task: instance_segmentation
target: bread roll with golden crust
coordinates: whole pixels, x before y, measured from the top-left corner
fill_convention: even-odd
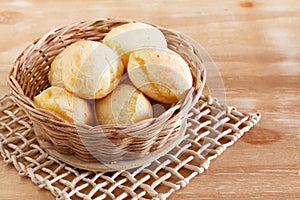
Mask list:
[[[94,41],[79,41],[69,46],[58,55],[54,60],[51,65],[49,76],[50,84],[56,86],[63,87],[77,95],[83,98],[90,99],[95,99],[102,98],[109,94],[118,84],[122,76],[124,69],[124,67],[117,53],[102,43]]]
[[[122,56],[122,61],[125,67],[127,66],[129,55],[131,51],[142,48],[147,47],[154,47],[167,48],[167,43],[165,38],[163,34],[160,30],[155,27],[148,24],[140,23],[129,23],[116,27],[109,31],[102,42],[119,53],[118,54]]]
[[[163,103],[176,103],[185,96],[192,86],[193,82],[193,79],[188,65],[182,57],[173,51],[166,49],[156,49],[151,48],[147,49],[143,49],[135,51],[129,55],[130,56],[127,68],[128,74],[131,81],[136,87],[146,95],[153,99]]]
[[[132,124],[141,121],[145,119],[152,118],[153,114],[152,107],[150,103],[146,97],[134,87],[130,85],[126,84],[120,84],[113,92],[106,97],[102,99],[96,100],[95,105],[95,111],[99,124]]]
[[[93,117],[93,113],[87,101],[81,98],[76,96],[64,89],[56,86],[52,86],[41,92],[39,95],[34,97],[34,101],[37,106],[44,109],[48,110],[65,120],[72,123],[81,123],[85,124],[92,125],[94,121]]]

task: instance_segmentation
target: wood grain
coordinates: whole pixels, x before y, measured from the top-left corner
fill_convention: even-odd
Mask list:
[[[300,199],[300,80],[300,25],[300,1],[296,0],[248,0],[208,1],[200,0],[182,1],[178,0],[170,1],[161,1],[157,0],[147,1],[128,0],[108,1],[73,1],[1,0],[0,8],[0,95],[7,93],[6,81],[8,72],[17,56],[30,42],[56,27],[83,20],[93,20],[103,17],[113,17],[130,18],[178,30],[194,39],[210,54],[223,80],[226,91],[226,103],[238,107],[241,111],[261,112],[263,116],[259,125],[212,163],[209,169],[203,174],[193,179],[188,186],[172,195],[171,199]],[[0,162],[0,193],[1,199],[54,199],[48,191],[38,188],[27,178],[20,177],[12,167]],[[208,77],[213,79],[216,74],[212,74]]]

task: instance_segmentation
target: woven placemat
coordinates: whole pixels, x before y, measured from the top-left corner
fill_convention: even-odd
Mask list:
[[[44,188],[48,190],[58,199],[84,199],[88,200],[95,199],[99,200],[104,199],[165,199],[170,196],[173,192],[187,185],[191,179],[197,175],[202,173],[209,167],[210,161],[218,156],[228,147],[235,143],[239,138],[259,121],[261,115],[257,114],[241,113],[236,108],[222,105],[217,100],[207,96],[202,96],[198,104],[189,112],[188,129],[183,140],[179,145],[166,155],[151,163],[132,170],[104,173],[97,173],[78,169],[57,160],[46,153],[38,144],[35,137],[31,123],[25,112],[16,105],[9,96],[4,96],[0,101],[0,153],[6,163],[13,164],[21,176],[28,176],[40,188]]]

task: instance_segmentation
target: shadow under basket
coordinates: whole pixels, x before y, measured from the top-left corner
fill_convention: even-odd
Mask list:
[[[168,48],[178,53],[189,65],[193,78],[193,86],[185,98],[156,118],[148,119],[132,125],[101,125],[93,126],[69,123],[46,110],[37,107],[33,102],[33,97],[50,86],[48,80],[48,76],[50,65],[55,57],[66,47],[75,42],[84,39],[88,40],[101,41],[109,31],[113,28],[123,24],[134,22],[133,20],[119,19],[101,19],[93,22],[81,22],[73,24],[51,31],[39,39],[36,40],[26,48],[16,60],[12,69],[10,72],[8,84],[14,100],[19,106],[25,110],[33,124],[34,130],[41,147],[48,151],[51,155],[68,163],[84,169],[92,169],[96,171],[107,171],[132,168],[148,163],[164,155],[179,143],[186,130],[188,113],[191,109],[198,101],[202,93],[206,78],[206,73],[201,56],[201,49],[198,44],[189,38],[175,31],[158,27],[167,38]],[[97,167],[98,163],[107,164],[104,166]]]

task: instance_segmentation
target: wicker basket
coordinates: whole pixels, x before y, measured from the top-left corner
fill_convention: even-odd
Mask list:
[[[185,132],[187,115],[190,110],[199,99],[202,93],[206,77],[205,69],[202,62],[199,48],[197,44],[190,39],[183,35],[173,31],[164,28],[158,27],[166,37],[168,43],[168,47],[181,55],[189,65],[194,79],[193,87],[186,97],[173,107],[166,111],[158,117],[142,121],[136,124],[130,125],[103,125],[93,126],[73,124],[66,122],[48,111],[36,107],[32,100],[34,96],[38,94],[43,90],[50,86],[48,79],[48,74],[51,62],[65,47],[81,39],[86,39],[98,41],[102,41],[107,32],[116,26],[135,21],[120,19],[102,19],[94,22],[82,22],[73,24],[51,31],[41,38],[36,40],[24,50],[15,62],[14,66],[10,73],[8,84],[12,95],[16,103],[25,110],[33,123],[34,129],[41,146],[46,149],[54,150],[61,154],[66,154],[75,156],[83,161],[90,162],[96,161],[100,159],[104,162],[113,162],[131,159],[136,159],[162,148],[173,141],[180,132]]]

